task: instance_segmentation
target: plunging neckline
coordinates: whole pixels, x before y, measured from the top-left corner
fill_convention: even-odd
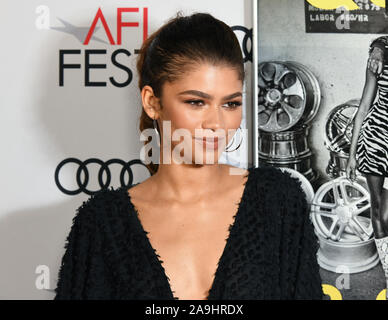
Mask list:
[[[236,223],[241,214],[241,207],[245,200],[247,192],[249,178],[251,174],[253,168],[247,168],[248,173],[244,176],[248,178],[244,181],[244,187],[242,195],[238,204],[237,210],[233,217],[233,221],[228,227],[228,234],[225,245],[222,252],[217,264],[216,270],[207,296],[205,300],[209,300],[209,298],[214,290],[216,283],[217,277],[224,263],[225,257],[230,246],[231,237],[236,227]],[[171,297],[175,300],[181,300],[174,295],[175,291],[173,291],[168,277],[165,269],[159,255],[157,251],[152,245],[150,240],[147,234],[149,233],[144,229],[139,217],[139,213],[135,206],[132,202],[128,189],[123,187],[123,191],[125,191],[130,208],[133,210],[135,219],[137,224],[140,229],[148,248],[151,252],[152,259],[156,261],[169,292],[170,297]],[[136,183],[129,188],[131,188],[141,183]]]

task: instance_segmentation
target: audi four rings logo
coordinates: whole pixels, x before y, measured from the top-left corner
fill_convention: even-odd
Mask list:
[[[252,29],[249,29],[243,26],[237,25],[238,26],[233,26],[230,28],[234,31],[240,31],[244,33],[244,36],[242,41],[241,46],[243,52],[244,58],[244,63],[248,61],[251,61],[252,63]],[[250,40],[251,44],[250,48],[248,48],[248,40]]]
[[[96,158],[92,158],[82,161],[76,158],[67,158],[59,163],[55,171],[55,181],[58,188],[64,193],[68,195],[75,195],[83,192],[89,195],[92,195],[103,189],[108,188],[111,182],[112,175],[109,168],[110,164],[117,164],[122,166],[120,174],[120,180],[121,186],[130,187],[133,183],[133,178],[132,165],[142,165],[148,170],[146,166],[141,160],[135,159],[128,162],[118,159],[112,159],[105,162]],[[60,171],[65,165],[71,163],[78,165],[78,168],[76,174],[76,182],[79,188],[75,190],[69,190],[63,187],[59,180]],[[93,163],[100,166],[98,173],[98,182],[101,189],[93,191],[87,189],[90,175],[87,166]],[[125,181],[125,173],[127,172],[129,176],[127,184]],[[106,175],[105,182],[103,179],[103,175],[104,171]],[[83,181],[81,178],[81,171],[84,175]]]

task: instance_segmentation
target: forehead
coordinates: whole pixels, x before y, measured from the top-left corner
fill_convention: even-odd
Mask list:
[[[188,66],[186,71],[180,75],[177,79],[171,82],[166,82],[163,87],[163,94],[173,94],[188,90],[196,90],[208,93],[215,96],[219,95],[224,96],[242,90],[243,82],[239,77],[237,69],[227,65],[217,65],[204,63]]]

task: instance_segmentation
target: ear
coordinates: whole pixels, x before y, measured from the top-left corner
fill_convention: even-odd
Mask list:
[[[160,100],[159,98],[155,96],[154,92],[151,86],[145,85],[141,91],[141,93],[142,103],[145,111],[150,118],[155,119],[159,118],[160,104]]]

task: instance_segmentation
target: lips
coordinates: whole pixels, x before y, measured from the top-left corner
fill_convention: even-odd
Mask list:
[[[224,138],[220,137],[205,137],[201,138],[194,138],[198,140],[204,140],[202,141],[212,143],[214,142],[218,142],[222,140]]]
[[[201,138],[195,138],[197,141],[202,142],[204,147],[214,149],[218,148],[218,146],[219,142],[223,140],[225,138],[221,137],[205,137]]]

